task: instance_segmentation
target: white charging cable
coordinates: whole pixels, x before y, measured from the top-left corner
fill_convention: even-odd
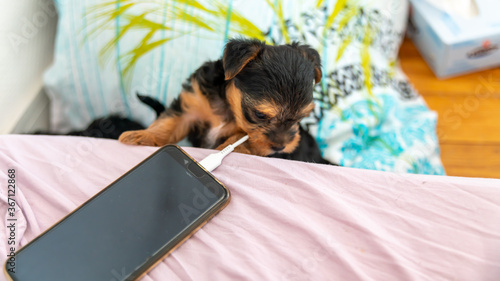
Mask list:
[[[248,140],[248,135],[246,135],[234,143],[228,146],[219,152],[213,153],[209,155],[199,162],[199,164],[205,168],[206,170],[210,172],[217,168],[222,162],[223,158],[224,158],[230,153],[239,145]]]

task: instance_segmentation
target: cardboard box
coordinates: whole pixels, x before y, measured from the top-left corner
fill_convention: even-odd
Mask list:
[[[476,0],[479,13],[476,17],[467,19],[459,15],[449,13],[437,8],[425,0],[410,0],[412,7],[410,18],[409,32],[414,43],[437,77],[444,78],[478,70],[500,66],[500,0]]]

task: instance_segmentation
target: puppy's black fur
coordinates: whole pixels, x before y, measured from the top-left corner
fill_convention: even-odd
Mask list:
[[[44,131],[37,131],[32,134],[41,135],[58,135],[81,136],[100,138],[118,139],[121,134],[126,131],[131,130],[137,130],[144,129],[144,126],[138,123],[127,118],[120,117],[119,115],[113,115],[108,117],[103,118],[99,118],[91,122],[88,127],[83,130],[77,130],[62,134]]]
[[[79,136],[83,136],[99,138],[118,139],[121,134],[126,131],[144,129],[145,127],[138,122],[116,115],[110,115],[112,116],[97,119],[93,121],[83,130],[77,130],[68,132],[62,135]],[[149,106],[155,111],[157,117],[163,112],[165,111],[165,107],[158,101],[148,96],[141,95],[137,93],[137,96],[140,101]],[[38,131],[33,134],[50,135],[61,135],[55,133],[44,131]]]

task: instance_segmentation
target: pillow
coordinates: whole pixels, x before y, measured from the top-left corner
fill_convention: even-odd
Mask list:
[[[410,86],[395,64],[406,21],[407,1],[391,0],[331,1],[313,0],[199,1],[114,0],[110,1],[88,0],[81,1],[57,0],[56,4],[60,15],[54,63],[45,76],[45,84],[52,103],[52,129],[59,132],[84,128],[92,119],[116,113],[148,125],[156,118],[151,109],[139,102],[135,96],[136,92],[153,97],[168,105],[179,93],[184,80],[205,61],[219,59],[227,38],[240,36],[257,38],[271,44],[281,44],[296,41],[309,44],[318,50],[322,58],[323,79],[315,88],[316,111],[302,122],[317,140],[326,159],[346,166],[406,172],[444,174],[439,157],[435,127],[436,115],[427,108],[423,100]]]

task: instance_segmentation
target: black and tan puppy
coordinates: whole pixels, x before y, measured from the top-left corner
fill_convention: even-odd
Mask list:
[[[321,78],[320,58],[318,53],[308,46],[295,43],[287,45],[271,46],[257,40],[234,39],[228,42],[221,60],[207,62],[194,72],[183,86],[183,90],[179,96],[164,113],[145,130],[127,131],[120,136],[119,141],[128,144],[159,146],[176,143],[186,137],[197,147],[222,149],[245,135],[249,135],[249,140],[234,151],[264,156],[276,153],[290,153],[294,151],[300,139],[298,122],[314,109],[312,90],[314,83],[318,83]]]

